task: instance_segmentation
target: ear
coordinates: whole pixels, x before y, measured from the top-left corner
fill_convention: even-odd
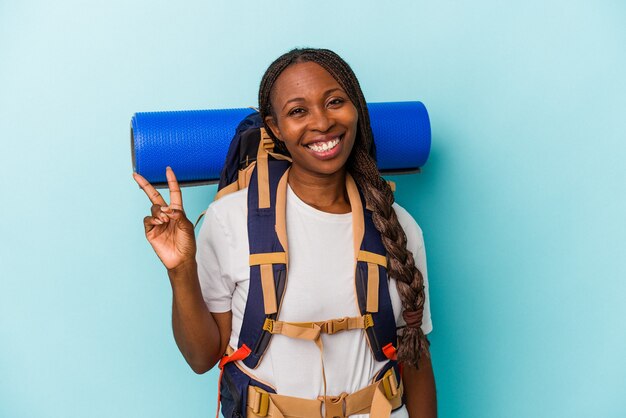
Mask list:
[[[275,119],[273,116],[270,115],[265,117],[264,121],[265,127],[270,129],[275,136],[280,140],[282,140],[282,136],[279,129]]]

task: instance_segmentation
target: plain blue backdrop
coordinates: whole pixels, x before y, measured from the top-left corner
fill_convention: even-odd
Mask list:
[[[369,101],[423,100],[430,112],[433,135],[432,156],[421,174],[398,178],[397,200],[411,212],[425,232],[434,328],[431,338],[441,417],[499,418],[554,417],[626,417],[626,243],[626,143],[626,4],[622,1],[374,1],[308,2],[276,1],[18,1],[0,0],[0,331],[0,417],[207,417],[215,413],[216,371],[198,377],[187,367],[174,342],[170,329],[171,292],[165,271],[143,236],[142,218],[149,212],[149,202],[131,179],[129,118],[138,111],[240,107],[254,105],[261,73],[276,56],[297,45],[336,49],[353,67]],[[187,211],[193,218],[208,205],[215,191],[214,185],[183,190]]]

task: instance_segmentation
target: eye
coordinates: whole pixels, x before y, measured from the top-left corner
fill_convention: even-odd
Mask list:
[[[328,103],[329,106],[334,107],[338,107],[342,105],[345,101],[345,99],[338,97],[334,98],[332,98]]]
[[[304,113],[305,111],[304,109],[300,107],[297,107],[292,109],[288,112],[288,116],[298,116]]]

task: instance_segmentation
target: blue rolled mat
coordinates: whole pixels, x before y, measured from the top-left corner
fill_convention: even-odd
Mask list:
[[[220,174],[232,137],[239,122],[254,111],[249,108],[230,109],[153,112],[138,112],[131,119],[131,150],[134,170],[140,174],[153,184],[159,186],[166,183],[165,169],[168,165],[172,167],[181,185],[188,185],[212,183],[219,181]],[[400,173],[415,172],[426,163],[430,149],[431,135],[429,118],[425,107],[420,101],[402,102],[368,103],[370,120],[377,149],[378,168],[384,173]]]

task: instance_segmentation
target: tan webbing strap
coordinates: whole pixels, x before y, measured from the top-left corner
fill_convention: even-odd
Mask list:
[[[214,201],[218,200],[224,196],[242,189],[248,187],[252,173],[256,165],[256,162],[252,162],[245,168],[238,171],[238,175],[237,180],[218,191],[214,197]]]
[[[402,384],[399,385],[392,369],[384,375],[382,379],[352,394],[343,393],[337,396],[321,396],[316,399],[309,399],[293,397],[269,393],[260,388],[249,386],[248,391],[247,416],[256,418],[268,416],[274,418],[312,418],[347,417],[352,415],[369,413],[371,418],[388,418],[392,410],[397,408],[401,405],[403,392]],[[322,403],[326,413],[322,416]]]
[[[338,319],[334,319],[321,322],[317,322],[320,326],[322,332],[331,335],[341,331],[359,329],[365,329],[374,324],[370,314],[365,316],[353,317],[346,317]]]
[[[276,195],[276,210],[275,229],[280,243],[287,255],[286,257],[288,261],[288,245],[286,227],[286,200],[288,180],[289,168],[288,168],[283,175],[278,184]]]
[[[369,314],[357,317],[346,317],[324,321],[310,322],[295,322],[279,321],[266,318],[263,329],[273,334],[281,334],[290,337],[311,340],[318,338],[320,333],[333,334],[347,330],[362,329],[366,329],[373,326],[373,317]]]
[[[345,417],[345,400],[347,396],[345,392],[338,396],[324,396],[323,399],[325,414],[325,418]]]
[[[390,416],[391,410],[397,408],[401,405],[403,392],[403,388],[401,384],[399,385],[392,368],[385,373],[382,379],[346,397],[346,416],[351,415],[369,413],[371,418],[385,418]]]
[[[256,265],[271,264],[286,264],[287,260],[285,252],[275,252],[271,253],[266,253],[250,254],[249,261],[250,266]]]
[[[239,171],[238,176],[238,182],[239,188],[240,190],[245,188],[248,187],[252,174],[253,171],[256,166],[256,161],[251,163],[250,163],[247,167]]]
[[[247,412],[246,417],[264,417],[268,416],[273,418],[310,417],[317,417],[321,418],[321,401],[272,394],[253,386],[248,386],[248,393]],[[262,406],[265,404],[267,398],[268,407],[266,412]]]
[[[387,266],[387,260],[386,256],[366,251],[359,251],[357,256],[357,260],[360,261],[377,264],[386,268]]]
[[[272,264],[261,264],[260,267],[260,272],[262,288],[264,307],[264,311],[266,315],[272,314],[277,312],[277,303],[275,287],[273,268]]]
[[[264,127],[260,127],[260,142],[265,150],[267,154],[273,153],[274,149],[274,143],[270,135],[269,135]]]
[[[362,205],[359,193],[355,182],[351,175],[347,173],[346,178],[346,187],[351,208],[353,224],[353,237],[354,253],[355,257],[358,255],[364,235],[365,228],[364,225],[364,218]]]
[[[268,318],[265,322],[271,321],[271,326],[269,331],[273,334],[278,334],[293,338],[315,341],[319,339],[321,331],[321,327],[314,323],[293,323],[281,321],[273,321]]]
[[[250,254],[249,259],[250,266],[259,265],[260,267],[260,272],[265,314],[272,314],[277,312],[277,302],[273,268],[273,264],[286,264],[286,254],[283,252],[276,252],[274,253],[268,253]]]
[[[380,281],[379,269],[378,266],[382,266],[386,268],[387,264],[387,260],[386,256],[366,251],[360,250],[357,256],[357,260],[359,261],[368,263],[368,276],[367,295],[366,310],[369,312],[378,312],[379,301],[378,297]]]
[[[377,388],[374,392],[370,409],[370,417],[375,418],[390,417],[392,409],[391,403],[385,396],[379,384]]]
[[[260,134],[261,136],[257,153],[257,160],[256,164],[257,168],[258,192],[259,202],[259,209],[270,208],[270,203],[269,176],[268,155],[267,148],[269,143],[274,143],[267,133],[264,128],[260,128]]]
[[[379,298],[379,283],[380,279],[379,274],[379,265],[374,263],[368,263],[368,272],[367,295],[366,308],[367,312],[378,312]]]
[[[214,198],[214,201],[218,200],[225,195],[232,193],[239,190],[240,189],[238,181],[234,181],[234,182],[228,185],[217,192]]]

